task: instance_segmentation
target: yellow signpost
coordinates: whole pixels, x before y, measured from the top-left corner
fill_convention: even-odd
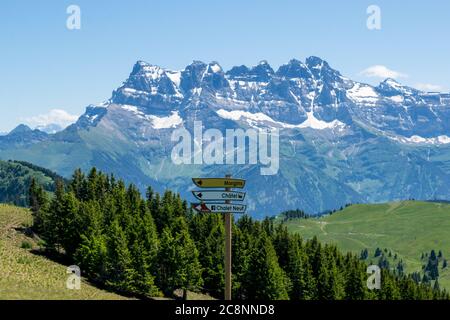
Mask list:
[[[197,187],[204,188],[244,188],[245,186],[245,180],[240,179],[222,178],[193,178],[192,180]]]

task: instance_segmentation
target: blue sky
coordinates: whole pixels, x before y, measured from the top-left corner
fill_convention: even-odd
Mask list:
[[[372,66],[383,66],[398,73],[400,82],[410,85],[450,90],[450,42],[448,36],[450,29],[450,1],[442,0],[416,1],[355,1],[215,0],[170,0],[158,1],[130,0],[126,1],[86,0],[59,1],[1,0],[0,7],[1,74],[0,81],[0,131],[8,131],[21,122],[35,123],[65,116],[58,112],[48,113],[54,109],[62,109],[73,115],[80,115],[88,104],[101,102],[109,98],[113,89],[117,88],[126,78],[136,60],[142,60],[172,69],[182,69],[193,60],[217,61],[226,69],[240,64],[254,65],[265,58],[275,68],[293,58],[303,59],[312,55],[320,56],[348,77],[373,84],[382,81],[381,77],[369,77],[360,72]],[[381,30],[370,30],[366,27],[367,7],[373,3],[381,8]],[[67,7],[76,3],[81,9],[81,30],[66,29]]]

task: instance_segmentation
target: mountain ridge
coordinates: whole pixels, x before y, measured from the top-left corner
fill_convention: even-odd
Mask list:
[[[253,67],[239,66],[226,71],[216,62],[207,63],[195,61],[182,70],[174,71],[140,61],[136,62],[129,76],[120,87],[114,90],[110,99],[99,105],[90,105],[76,123],[55,134],[34,136],[29,134],[12,140],[10,135],[0,138],[0,158],[24,160],[46,166],[62,175],[69,175],[77,166],[86,169],[92,166],[115,173],[136,184],[143,190],[148,183],[161,189],[168,188],[187,194],[191,187],[188,180],[195,175],[216,176],[231,172],[249,179],[249,210],[255,216],[273,215],[285,209],[301,208],[311,213],[334,209],[351,202],[380,202],[413,198],[428,200],[436,198],[450,199],[450,192],[444,187],[450,184],[450,94],[428,93],[402,85],[392,79],[387,79],[375,87],[349,79],[319,57],[308,57],[305,62],[294,59],[274,70],[265,60]],[[174,165],[169,159],[174,142],[170,139],[173,129],[184,128],[192,132],[194,121],[202,121],[205,129],[213,128],[222,131],[233,128],[280,129],[280,173],[270,177],[259,176],[258,166],[242,165],[226,166]],[[257,188],[262,184],[268,184],[263,188]]]

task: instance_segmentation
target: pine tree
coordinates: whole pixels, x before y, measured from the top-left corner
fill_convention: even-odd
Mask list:
[[[411,274],[411,278],[415,281],[414,282],[418,284],[418,282],[419,284],[421,280],[420,273],[418,272],[414,272]]]
[[[309,265],[307,257],[302,247],[302,241],[300,237],[294,234],[288,241],[287,265],[285,270],[292,283],[291,289],[289,293],[290,299],[295,300],[311,300],[315,295],[316,285],[312,273],[311,266]]]
[[[172,295],[175,289],[198,290],[203,283],[201,276],[202,270],[198,258],[198,252],[192,239],[189,234],[186,222],[183,217],[180,217],[173,222],[172,230],[167,227],[163,230],[161,237],[161,242],[158,260],[159,261],[157,282],[166,295]]]
[[[397,265],[396,270],[398,274],[399,276],[400,274],[400,276],[404,274],[404,270],[403,261],[400,261]]]
[[[374,257],[378,257],[382,255],[382,250],[381,249],[377,247],[375,251]]]
[[[360,260],[366,260],[368,258],[369,254],[367,248],[363,250],[362,250],[360,254]]]
[[[133,222],[136,233],[131,241],[131,246],[130,251],[133,258],[133,268],[136,270],[134,282],[138,293],[148,296],[159,296],[159,291],[155,284],[155,278],[153,274],[157,271],[157,264],[158,242],[156,227],[148,209],[143,201],[139,209],[141,211],[139,215],[134,216]]]
[[[286,226],[280,223],[275,229],[273,239],[273,244],[277,254],[279,263],[281,267],[282,267],[285,271],[289,261],[289,250],[290,236]]]
[[[38,184],[34,178],[32,178],[30,185],[29,195],[29,199],[30,209],[32,213],[33,219],[33,228],[35,232],[40,233],[44,233],[44,222],[46,219],[46,215],[48,215],[48,209],[49,201],[47,195],[42,186]]]
[[[70,187],[71,189],[79,200],[83,200],[83,201],[87,200],[87,184],[85,176],[81,169],[76,169],[73,175],[72,174],[72,179],[70,183]]]
[[[87,177],[87,189],[86,200],[97,200],[98,198],[99,193],[98,182],[99,181],[98,176],[97,170],[94,166],[90,171]]]
[[[107,242],[107,271],[108,279],[105,283],[108,285],[119,291],[127,292],[131,292],[135,291],[135,285],[134,281],[136,272],[133,268],[131,254],[128,248],[128,244],[125,233],[122,229],[117,219],[109,227]]]
[[[284,300],[289,298],[288,293],[288,279],[284,272],[279,265],[277,256],[271,240],[265,231],[261,231],[251,255],[250,263],[245,285],[247,288],[250,299],[265,300]]]
[[[249,268],[251,257],[251,253],[253,249],[255,241],[249,229],[243,221],[248,221],[247,219],[243,218],[238,221],[238,225],[233,225],[232,250],[233,257],[232,261],[233,293],[233,298],[243,300],[249,297],[248,291],[246,285],[246,278],[249,274]]]
[[[203,261],[202,268],[203,266],[203,276],[205,289],[212,294],[218,297],[223,297],[223,289],[225,284],[224,269],[225,271],[224,260],[224,252],[225,232],[223,224],[219,223],[213,227],[208,237],[206,238],[205,243],[204,251],[202,251]]]
[[[79,210],[79,203],[72,191],[67,193],[63,196],[61,209],[58,214],[59,224],[60,228],[58,230],[59,243],[69,257],[72,257],[76,250],[80,241],[80,235],[85,232],[86,224],[86,220],[80,215],[84,214],[84,210]]]
[[[425,274],[426,272],[431,280],[436,280],[439,276],[439,271],[438,266],[439,262],[434,250],[432,250],[429,257],[427,264],[425,268]]]
[[[395,280],[395,278],[390,274],[388,270],[382,268],[381,273],[381,289],[376,291],[380,300],[397,300],[401,299],[401,294],[399,289],[398,284]]]
[[[437,257],[436,256],[435,250],[431,250],[430,255],[430,259],[432,260],[436,260]]]
[[[64,208],[64,193],[65,195],[64,184],[60,179],[55,182],[55,194],[53,198],[49,207],[48,214],[45,218],[43,225],[43,231],[41,235],[42,238],[45,242],[45,246],[47,250],[52,251],[58,251],[61,247],[61,236],[63,232],[63,226],[62,222],[60,218],[63,214]]]
[[[389,270],[390,266],[388,259],[383,255],[382,255],[379,260],[378,265],[380,268]]]
[[[318,275],[318,298],[321,300],[335,300],[343,298],[344,294],[344,290],[341,276],[338,271],[335,260],[331,254],[331,250],[329,246],[325,246],[320,252]]]
[[[99,234],[95,233],[88,237],[83,235],[81,241],[80,247],[76,252],[75,257],[79,257],[74,261],[79,261],[79,265],[86,271],[86,273],[91,275],[93,279],[97,281],[104,282],[107,278],[107,267],[106,263],[107,259],[107,239],[103,234]]]
[[[365,268],[350,254],[347,254],[346,259],[345,267],[346,271],[345,292],[345,299],[352,300],[364,300],[367,296],[367,287],[366,282],[367,276]]]

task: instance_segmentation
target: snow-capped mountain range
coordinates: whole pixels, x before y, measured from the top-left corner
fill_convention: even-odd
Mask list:
[[[169,187],[187,195],[190,187],[189,178],[195,175],[220,175],[231,170],[223,166],[175,166],[170,159],[171,142],[170,135],[175,128],[192,128],[194,121],[201,120],[206,128],[216,128],[223,131],[228,128],[275,127],[281,130],[280,172],[274,177],[261,177],[251,165],[234,166],[233,173],[248,179],[249,206],[252,214],[259,216],[277,214],[280,210],[299,208],[311,212],[333,209],[349,202],[369,202],[411,198],[424,199],[450,199],[450,93],[430,93],[404,86],[392,79],[386,79],[376,87],[348,79],[319,57],[310,57],[304,62],[293,59],[275,71],[265,60],[253,67],[239,66],[225,72],[217,62],[205,63],[196,60],[181,71],[173,71],[139,61],[135,64],[129,77],[122,86],[114,91],[111,98],[101,105],[90,105],[76,123],[59,133],[38,135],[34,130],[0,137],[0,157],[33,161],[67,175],[77,167],[87,168],[94,165],[104,170],[113,172],[142,187],[150,183],[161,189]]]
[[[225,73],[217,61],[209,64],[196,61],[181,71],[172,71],[140,61],[136,63],[130,76],[121,87],[114,91],[111,100],[102,107],[112,104],[123,105],[125,109],[143,113],[148,116],[167,118],[176,121],[175,126],[182,123],[178,113],[189,112],[205,103],[220,117],[232,120],[245,120],[253,122],[266,122],[284,128],[298,128],[325,129],[342,128],[355,122],[360,122],[384,133],[389,137],[405,143],[448,143],[447,139],[450,134],[450,122],[444,120],[450,117],[450,94],[423,92],[400,84],[392,79],[387,79],[375,87],[348,79],[330,67],[326,61],[316,57],[309,57],[305,63],[294,59],[282,66],[275,72],[265,60],[251,68],[245,66],[235,67]],[[83,117],[93,117],[97,114],[94,106]]]

